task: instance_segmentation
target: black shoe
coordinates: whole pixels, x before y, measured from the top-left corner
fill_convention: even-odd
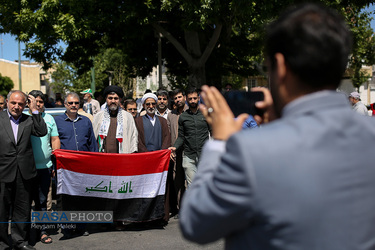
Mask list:
[[[75,236],[70,232],[63,232],[63,236],[58,240],[67,240],[72,238]]]
[[[76,230],[75,232],[77,236],[89,236],[90,235],[88,231],[86,230]]]
[[[23,250],[35,250],[37,249],[30,245],[25,245],[21,247],[19,247],[16,249]]]

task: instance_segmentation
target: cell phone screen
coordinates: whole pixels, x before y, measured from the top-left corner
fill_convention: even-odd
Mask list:
[[[261,115],[263,114],[262,110],[259,109],[254,106],[256,102],[264,100],[264,96],[263,92],[258,91],[256,92],[250,92],[234,90],[225,93],[224,96],[235,117],[243,113],[254,115]]]

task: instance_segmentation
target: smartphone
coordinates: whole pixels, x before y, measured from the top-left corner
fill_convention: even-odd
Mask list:
[[[254,115],[258,115],[262,116],[263,115],[263,111],[257,108],[256,108],[255,104],[256,102],[264,100],[264,96],[263,92],[259,91],[253,92],[241,91],[237,90],[233,90],[225,93],[224,96],[235,117],[243,113]]]

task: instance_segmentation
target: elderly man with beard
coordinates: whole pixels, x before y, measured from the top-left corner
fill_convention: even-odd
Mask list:
[[[106,109],[101,111],[94,116],[93,124],[95,137],[97,139],[99,146],[99,152],[110,153],[132,153],[138,151],[138,133],[132,115],[120,107],[120,102],[124,95],[123,90],[118,86],[112,86],[105,87],[104,94],[107,106]]]
[[[158,99],[156,95],[151,93],[146,93],[142,98],[142,103],[143,107],[146,111],[146,114],[135,119],[136,126],[138,131],[138,152],[146,152],[167,149],[171,146],[171,138],[166,119],[162,117],[155,114],[156,108],[156,104]],[[165,213],[165,217],[163,218],[166,223],[169,219],[169,182],[166,188]]]
[[[168,149],[171,144],[171,138],[166,119],[165,119],[160,116],[156,116],[156,104],[158,99],[156,95],[151,93],[146,93],[142,98],[142,105],[146,111],[146,115],[136,118],[135,121],[138,132],[138,152],[146,152],[164,149]]]
[[[183,147],[183,158],[182,165],[184,169],[186,181],[188,186],[190,185],[197,171],[197,166],[203,145],[208,140],[210,132],[210,127],[206,121],[202,113],[199,109],[198,104],[200,100],[198,90],[194,89],[190,89],[186,94],[189,108],[181,114],[178,120],[178,137],[174,144],[174,146],[170,148],[173,152],[175,152]]]

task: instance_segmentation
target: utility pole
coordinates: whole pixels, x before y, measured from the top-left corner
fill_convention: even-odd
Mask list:
[[[3,43],[4,45],[3,40],[3,34],[1,34],[0,37],[1,52],[1,58],[4,59],[3,50]]]
[[[162,35],[163,34],[159,33],[158,40],[158,82],[159,88],[160,90],[163,86],[162,81],[162,52],[161,41]]]
[[[20,40],[18,40],[18,56],[19,72],[19,90],[22,91],[22,81],[21,66],[21,49]]]
[[[93,64],[93,66],[91,68],[91,90],[93,94],[94,94],[96,90],[95,77],[95,73],[94,62],[94,58],[92,58]]]

